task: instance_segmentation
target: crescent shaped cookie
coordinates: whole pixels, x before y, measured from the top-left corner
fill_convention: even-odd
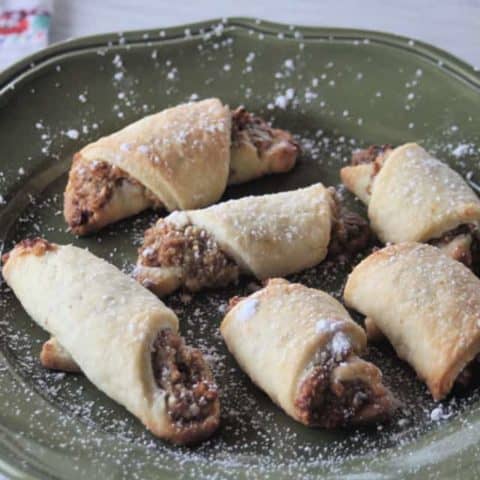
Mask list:
[[[319,183],[309,187],[288,192],[243,198],[226,202],[204,209],[175,212],[163,219],[146,232],[134,274],[141,283],[159,295],[165,295],[182,286],[192,291],[210,287],[220,287],[236,281],[241,273],[252,275],[259,279],[287,275],[314,266],[323,260],[329,252],[354,252],[366,245],[369,239],[368,226],[364,220],[343,208],[333,189],[328,189]]]
[[[32,319],[56,338],[55,342],[61,345],[70,365],[68,355],[93,384],[140,419],[150,431],[161,438],[180,444],[194,443],[211,435],[219,425],[219,407],[218,394],[210,369],[199,351],[187,346],[178,333],[178,320],[174,312],[168,308],[154,295],[116,268],[87,251],[70,245],[66,246],[51,244],[41,239],[20,242],[9,254],[4,256],[3,276]]]
[[[355,153],[352,159],[353,165],[342,168],[341,177],[344,184],[368,206],[368,214],[372,228],[384,243],[417,242],[429,242],[443,249],[451,256],[469,265],[476,264],[480,249],[480,200],[464,179],[447,165],[434,157],[418,145],[412,142],[393,149],[389,146],[374,147]]]
[[[149,207],[162,207],[169,211],[204,207],[219,200],[228,183],[239,183],[270,173],[284,172],[293,168],[300,149],[288,132],[272,128],[263,120],[240,108],[233,112],[218,99],[214,98],[180,105],[146,117],[114,133],[86,146],[74,156],[64,197],[64,216],[71,230],[76,234],[82,235],[98,230],[106,225],[135,214]]]
[[[349,276],[345,287],[344,298],[347,305],[368,317],[370,331],[377,336],[379,330],[389,340],[399,356],[413,367],[420,378],[425,381],[435,400],[441,400],[450,392],[455,382],[467,378],[473,362],[480,352],[480,280],[463,264],[450,258],[440,250],[427,244],[411,243],[402,243],[389,246],[372,254],[360,263]]]
[[[328,428],[378,421],[389,417],[397,405],[390,392],[383,384],[380,370],[371,363],[358,358],[366,347],[366,337],[363,329],[352,320],[343,306],[332,297],[324,292],[280,279],[272,279],[264,288],[245,298],[236,298],[231,301],[231,308],[221,324],[221,332],[230,352],[256,385],[267,393],[272,400],[294,419],[306,425]]]

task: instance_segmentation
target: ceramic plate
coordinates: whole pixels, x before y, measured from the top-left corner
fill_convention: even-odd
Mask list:
[[[249,19],[227,19],[167,29],[90,37],[56,45],[21,62],[0,74],[0,237],[4,251],[26,235],[40,235],[59,243],[74,242],[130,272],[143,231],[156,218],[152,212],[118,223],[95,236],[79,239],[67,233],[62,214],[62,195],[72,154],[86,144],[145,115],[187,100],[216,96],[232,106],[242,104],[296,134],[304,150],[298,166],[289,174],[270,177],[226,191],[225,198],[291,189],[320,181],[333,186],[339,184],[339,168],[348,161],[353,149],[375,143],[420,142],[467,177],[474,187],[480,176],[480,76],[474,69],[448,54],[420,42],[376,32],[290,26]],[[390,424],[368,429],[330,432],[305,428],[291,420],[250,383],[227,353],[217,330],[229,296],[250,292],[257,285],[248,278],[237,287],[196,295],[176,294],[166,301],[180,315],[182,333],[209,356],[222,391],[222,428],[213,439],[193,449],[171,447],[152,437],[133,417],[94,388],[81,376],[50,372],[39,367],[38,354],[46,334],[31,321],[4,283],[1,287],[0,306],[0,471],[13,478],[111,479],[212,478],[364,478],[477,478],[479,471],[480,393],[459,394],[438,405],[432,403],[424,385],[387,349],[373,350],[368,354],[382,366],[387,382],[402,400],[405,407]],[[338,298],[350,264],[327,263],[291,278],[327,290]],[[343,193],[352,208],[366,212],[349,194]]]

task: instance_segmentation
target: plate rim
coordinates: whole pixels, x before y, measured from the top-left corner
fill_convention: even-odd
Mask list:
[[[105,33],[83,36],[58,42],[21,59],[0,72],[0,96],[14,83],[46,62],[66,54],[97,47],[101,48],[106,46],[143,44],[153,40],[149,35],[156,34],[154,43],[161,43],[176,39],[185,38],[185,30],[189,29],[191,36],[203,35],[214,31],[215,26],[222,25],[256,31],[260,33],[277,35],[282,32],[285,39],[300,41],[301,38],[311,40],[342,40],[349,41],[360,38],[393,47],[400,48],[428,60],[437,62],[441,60],[443,68],[480,90],[480,70],[450,52],[426,42],[413,38],[377,30],[357,29],[323,26],[313,26],[279,23],[252,17],[234,17],[217,18],[196,22],[182,24],[174,26],[124,31],[113,31]],[[300,32],[300,38],[296,38],[294,32]],[[163,31],[166,35],[158,36],[159,31]]]

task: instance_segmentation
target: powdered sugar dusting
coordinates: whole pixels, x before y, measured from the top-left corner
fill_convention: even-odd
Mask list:
[[[318,320],[315,324],[315,333],[321,334],[326,333],[335,333],[344,326],[344,322],[334,319],[323,318]]]
[[[331,349],[333,357],[337,360],[343,359],[345,355],[352,347],[350,340],[346,334],[342,332],[336,332],[333,336],[331,342]]]
[[[436,422],[450,418],[453,414],[450,412],[446,412],[443,406],[444,405],[440,405],[436,407],[430,412],[430,416],[431,420]]]
[[[164,107],[217,95],[227,86],[232,107],[245,102],[279,126],[292,129],[303,147],[302,159],[292,174],[228,189],[225,198],[299,187],[318,181],[337,185],[339,167],[348,162],[353,149],[375,142],[417,140],[473,182],[479,182],[478,160],[480,139],[464,126],[479,120],[466,106],[458,116],[447,100],[438,106],[434,122],[419,114],[432,97],[420,91],[421,82],[432,81],[432,69],[423,59],[409,69],[402,63],[390,66],[395,73],[388,90],[375,69],[375,40],[352,39],[351,43],[362,61],[360,70],[336,57],[329,45],[337,45],[335,38],[324,38],[323,56],[316,55],[317,44],[292,25],[277,33],[263,33],[260,21],[248,32],[222,20],[211,28],[181,32],[190,45],[173,56],[154,42],[158,39],[172,38],[170,31],[151,32],[145,48],[138,45],[130,50],[128,36],[120,35],[109,45],[98,49],[98,76],[71,93],[72,104],[78,111],[60,126],[40,113],[30,124],[38,142],[38,157],[20,159],[12,169],[13,178],[28,181],[40,160],[62,161],[67,169],[73,149]],[[131,415],[93,387],[83,376],[48,372],[38,365],[40,343],[48,337],[29,320],[4,283],[0,287],[2,347],[10,366],[0,365],[1,379],[11,378],[10,368],[20,380],[7,392],[0,392],[1,407],[22,421],[15,439],[32,438],[37,442],[29,457],[43,447],[62,452],[78,475],[84,478],[109,477],[113,464],[116,478],[140,479],[150,477],[153,471],[202,478],[277,478],[281,476],[296,478],[343,477],[349,465],[356,464],[357,476],[382,469],[387,458],[394,467],[387,474],[401,477],[405,469],[414,474],[419,468],[416,440],[426,435],[455,435],[462,426],[467,437],[475,430],[473,413],[480,399],[477,391],[454,396],[441,403],[441,408],[432,401],[423,383],[386,348],[371,347],[367,358],[380,365],[387,383],[403,402],[403,408],[393,422],[371,430],[361,429],[331,433],[309,430],[288,418],[248,380],[227,351],[218,330],[230,296],[248,294],[259,286],[247,277],[238,284],[225,290],[192,295],[190,300],[181,293],[166,300],[180,316],[182,332],[190,343],[199,346],[213,366],[215,377],[221,386],[222,428],[214,438],[194,449],[180,449],[167,445],[150,435]],[[100,234],[81,240],[66,233],[62,213],[62,196],[66,176],[48,184],[41,194],[28,190],[25,196],[28,205],[15,208],[18,216],[6,239],[6,247],[27,235],[46,235],[50,240],[84,246],[130,273],[145,229],[158,217],[158,213],[147,212],[103,230]],[[361,256],[350,261],[328,260],[320,266],[295,275],[290,279],[321,288],[340,299],[345,277]],[[111,93],[111,111],[104,116],[92,109],[98,99],[94,82],[102,83],[107,76]],[[68,91],[68,76],[72,72],[67,66],[53,69],[53,84],[61,96]],[[405,119],[404,131],[396,129],[393,136],[387,121],[399,111]],[[10,201],[10,187],[1,171],[0,176],[0,202]],[[272,42],[283,47],[271,69],[268,61]],[[189,47],[195,52],[195,85],[191,87],[192,62],[188,61]],[[242,44],[242,37],[259,39],[255,47]],[[42,90],[26,88],[24,92],[34,100]],[[364,212],[363,207],[342,191],[352,207]],[[368,113],[380,105],[385,115],[375,116]],[[398,105],[391,101],[391,89],[398,93]],[[79,133],[74,139],[63,133],[71,129]],[[137,48],[143,56],[139,63],[133,53]],[[45,434],[45,423],[56,426]],[[69,148],[67,159],[62,148]],[[404,467],[405,457],[412,463]]]
[[[254,298],[249,298],[242,301],[237,310],[235,316],[238,321],[243,322],[250,320],[256,313],[259,305],[259,300]]]
[[[80,135],[78,131],[79,130],[74,129],[70,129],[65,132],[65,134],[66,136],[71,139],[78,139]]]
[[[58,376],[41,368],[38,363],[38,340],[46,336],[28,321],[10,292],[2,285],[2,329],[6,329],[9,347],[18,353],[21,363],[16,363],[15,368],[23,372],[38,391],[47,396],[59,437],[62,429],[74,428],[83,434],[71,436],[65,448],[79,448],[76,442],[80,437],[86,446],[95,441],[98,461],[106,460],[104,450],[112,448],[108,439],[112,434],[116,445],[110,455],[119,460],[125,473],[137,468],[137,475],[141,475],[143,462],[160,466],[171,462],[193,470],[200,479],[207,476],[204,469],[210,464],[220,471],[232,474],[248,465],[264,475],[273,475],[280,470],[302,473],[303,478],[308,478],[310,469],[317,468],[340,473],[343,463],[375,452],[379,455],[392,454],[392,447],[408,446],[424,433],[436,428],[437,420],[431,420],[430,413],[436,407],[424,386],[407,366],[400,364],[392,354],[371,347],[368,359],[381,365],[385,380],[406,405],[393,422],[377,432],[360,430],[340,432],[327,438],[320,432],[312,437],[305,435],[305,428],[288,418],[248,381],[226,349],[218,329],[229,298],[234,295],[248,295],[254,289],[248,276],[240,284],[224,290],[186,296],[182,291],[166,300],[180,318],[182,331],[189,343],[199,346],[211,363],[221,390],[223,428],[219,434],[193,451],[186,452],[166,446],[146,432],[133,417],[96,390],[81,376]],[[111,261],[129,272],[136,259],[136,250],[144,230],[155,218],[155,214],[147,213],[107,229],[87,244],[97,254],[112,253]],[[64,231],[63,220],[55,214],[61,210],[63,181],[59,181],[32,203],[14,230],[15,239],[33,232],[64,243],[71,239]],[[345,277],[352,265],[328,261],[321,265],[294,276],[291,280],[322,288],[339,299]],[[475,395],[463,401],[454,398],[444,404],[444,412],[454,414],[443,420],[442,424],[460,416],[476,399]],[[342,336],[336,333],[333,351],[343,351],[347,344]],[[39,428],[43,421],[38,415],[31,419],[32,429]],[[121,460],[136,450],[137,460]],[[21,387],[17,395],[26,399],[30,395]],[[316,328],[323,329],[333,322],[317,322]],[[269,456],[274,444],[280,457]],[[246,459],[252,455],[256,458],[254,466]],[[115,248],[119,238],[123,240],[121,249]],[[291,319],[293,329],[298,319]],[[25,319],[12,321],[13,316]],[[65,412],[59,416],[58,407]],[[20,405],[19,414],[25,414]],[[251,303],[247,310],[253,310]]]

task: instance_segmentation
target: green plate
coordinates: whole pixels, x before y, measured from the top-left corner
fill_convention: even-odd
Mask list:
[[[466,175],[473,186],[480,175],[480,75],[451,55],[419,42],[377,32],[289,26],[249,19],[225,19],[162,30],[104,35],[66,42],[47,49],[11,67],[0,76],[0,236],[4,250],[26,235],[41,235],[53,241],[84,246],[128,271],[132,268],[143,229],[156,217],[150,212],[112,226],[96,236],[80,239],[67,234],[61,212],[63,191],[72,154],[86,144],[142,116],[189,99],[217,96],[233,106],[241,103],[297,134],[305,153],[295,171],[227,190],[224,198],[290,189],[319,181],[336,186],[339,181],[338,171],[355,148],[373,143],[418,141]],[[13,478],[111,479],[206,478],[396,478],[479,478],[480,396],[477,392],[460,392],[436,407],[415,375],[387,349],[370,351],[369,356],[381,365],[387,382],[402,400],[404,407],[390,424],[374,428],[332,432],[303,428],[280,411],[242,374],[224,348],[217,328],[229,296],[247,292],[256,286],[248,278],[236,288],[193,296],[178,293],[167,300],[180,316],[184,335],[210,356],[223,394],[222,428],[213,439],[193,449],[171,447],[152,437],[134,418],[95,389],[82,376],[48,372],[39,366],[38,352],[46,335],[30,320],[3,282],[0,300],[0,471]],[[319,287],[339,297],[350,264],[327,263],[292,278]],[[344,194],[351,206],[365,212],[352,196]]]

